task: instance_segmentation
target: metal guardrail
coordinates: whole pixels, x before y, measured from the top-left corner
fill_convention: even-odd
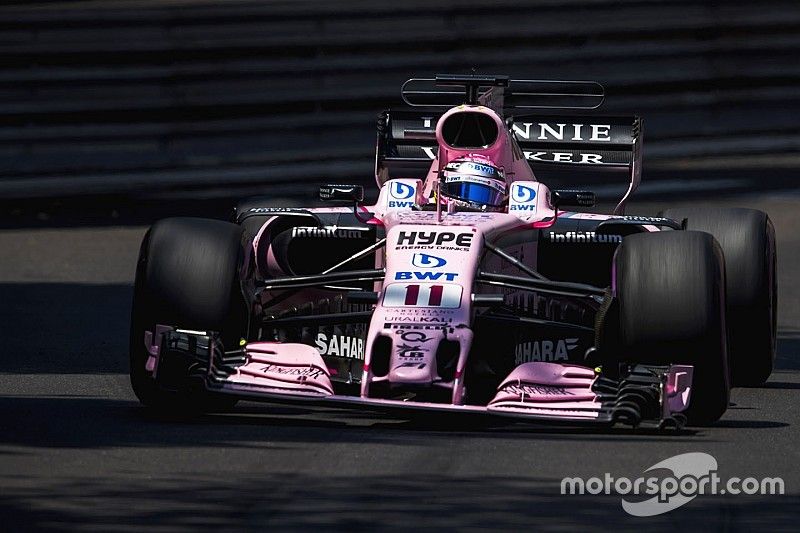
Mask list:
[[[0,198],[169,191],[174,189],[245,188],[305,196],[317,182],[340,178],[370,184],[376,112],[399,103],[399,86],[407,77],[478,68],[481,72],[506,73],[517,77],[597,79],[607,87],[607,112],[636,112],[645,117],[645,180],[649,162],[663,168],[676,159],[798,152],[800,101],[800,5],[795,1],[738,2],[567,0],[503,0],[486,7],[485,1],[408,1],[394,5],[362,0],[224,3],[170,0],[160,2],[111,0],[8,5],[0,10]]]

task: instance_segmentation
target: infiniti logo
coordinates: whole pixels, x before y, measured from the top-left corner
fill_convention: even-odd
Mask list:
[[[391,196],[396,199],[402,200],[410,198],[414,193],[414,187],[400,182],[395,182],[391,184],[390,190]]]
[[[521,185],[514,184],[512,188],[512,197],[515,202],[525,203],[530,201],[534,199],[536,195],[536,191],[532,188]]]
[[[419,268],[438,268],[444,266],[447,262],[445,259],[435,256],[423,253],[415,253],[412,258],[412,265]]]

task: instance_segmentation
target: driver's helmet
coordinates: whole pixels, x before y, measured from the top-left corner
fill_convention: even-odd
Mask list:
[[[499,168],[487,157],[475,154],[470,154],[452,160],[445,165],[440,184],[440,192],[445,202],[453,202],[460,206],[487,211],[497,211],[503,209],[507,198],[507,186],[503,170]]]

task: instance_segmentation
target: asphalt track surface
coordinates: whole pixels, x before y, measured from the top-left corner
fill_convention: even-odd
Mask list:
[[[716,426],[674,434],[519,424],[504,425],[484,420],[407,419],[349,410],[243,404],[233,413],[174,420],[151,415],[138,405],[128,385],[126,346],[132,276],[143,227],[100,227],[53,229],[13,229],[0,231],[0,505],[0,530],[56,529],[114,531],[216,529],[220,530],[474,528],[525,530],[689,529],[724,530],[797,530],[800,513],[800,295],[796,266],[800,260],[800,196],[784,195],[772,197],[736,197],[722,203],[767,209],[776,225],[779,250],[780,332],[778,367],[766,387],[734,390],[731,408]],[[619,495],[561,496],[560,483],[563,476],[636,477],[657,462],[685,452],[706,452],[717,458],[720,478],[778,476],[784,478],[786,496],[699,496],[679,509],[651,518],[630,517],[622,510]],[[633,205],[632,213],[653,214],[660,205]]]

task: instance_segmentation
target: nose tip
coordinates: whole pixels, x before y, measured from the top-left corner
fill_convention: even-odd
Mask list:
[[[426,362],[414,362],[406,361],[394,366],[391,372],[390,382],[395,383],[429,384],[433,382],[434,377],[431,372],[432,366]]]

